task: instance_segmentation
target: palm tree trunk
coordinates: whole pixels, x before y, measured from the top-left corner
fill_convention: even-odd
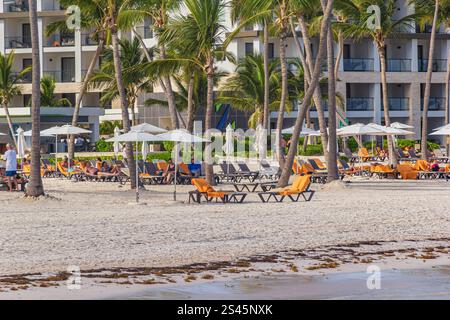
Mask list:
[[[381,76],[382,94],[385,123],[386,126],[390,126],[389,105],[388,93],[388,89],[386,75],[386,61],[385,52],[384,47],[385,49],[385,45],[382,41],[382,43],[377,43],[378,52],[380,61]],[[397,164],[397,158],[394,149],[392,136],[387,136],[388,151],[389,157],[389,162],[392,166]]]
[[[328,143],[328,134],[326,128],[327,124],[326,123],[323,105],[322,100],[320,87],[318,85],[315,89],[313,97],[314,103],[316,107],[318,118],[319,127],[325,160],[328,158],[328,151],[326,147]],[[311,73],[315,66],[314,61],[313,54],[311,48],[311,41],[307,26],[302,16],[299,16],[298,19],[302,34],[303,38],[306,56],[306,62],[308,65],[309,72]],[[320,60],[324,59],[323,55]]]
[[[83,82],[78,95],[74,109],[72,120],[72,126],[78,126],[78,120],[81,103],[84,95],[87,90],[88,84],[89,84],[88,80],[92,74],[95,68],[95,65],[104,47],[104,40],[99,38],[99,42],[94,56],[90,62],[88,69],[83,80]],[[71,135],[69,139],[68,148],[68,155],[69,159],[74,159],[75,148],[74,147],[75,139],[75,135]]]
[[[287,100],[288,88],[288,83],[287,85],[288,77],[287,72],[286,49],[286,32],[282,30],[282,34],[280,36],[280,54],[281,76],[281,93],[280,104],[278,112],[277,123],[277,136],[278,142],[277,155],[280,167],[284,167],[284,151],[281,147],[282,135],[283,124],[285,108]]]
[[[122,77],[122,67],[120,59],[120,54],[118,36],[116,30],[111,33],[114,65],[116,81],[120,99],[121,103],[122,117],[123,127],[124,133],[129,132],[130,128],[128,105],[128,101],[127,99]],[[127,162],[129,169],[130,173],[130,177],[131,187],[133,189],[137,187],[136,175],[134,173],[136,169],[135,164],[133,152],[133,146],[132,142],[126,142],[126,150]]]
[[[335,80],[338,79],[339,69],[340,64],[343,54],[344,43],[344,39],[343,34],[341,30],[339,30],[338,33],[338,47],[339,47],[336,59],[336,63],[334,69],[334,74]]]
[[[446,89],[445,98],[445,124],[449,124],[450,100],[449,96],[450,92],[450,52],[449,50],[447,61],[447,69],[446,80],[445,91]],[[450,156],[449,149],[449,145],[447,140],[445,143],[447,157]]]
[[[137,31],[135,27],[134,28],[133,26],[132,31],[134,35],[138,40],[140,44],[141,45],[145,55],[148,61],[149,62],[153,60],[149,53],[144,41],[141,36]]]
[[[332,31],[330,24],[327,39],[327,47],[328,57],[327,61],[328,65],[328,128],[328,140],[328,156],[326,160],[328,171],[327,179],[327,183],[338,179],[337,154],[336,141],[337,143],[336,120],[336,80],[334,70],[334,44]]]
[[[264,44],[264,53],[263,57],[264,61],[263,60],[264,66],[264,97],[263,116],[264,128],[268,130],[270,129],[270,113],[269,109],[270,99],[270,85],[269,62],[269,27],[267,21],[265,21],[264,26],[264,34],[263,38]]]
[[[302,104],[298,112],[291,140],[291,145],[283,168],[282,173],[277,185],[279,187],[283,187],[287,185],[291,174],[293,162],[297,152],[298,141],[305,115],[319,81],[321,70],[322,57],[324,53],[328,28],[332,11],[334,0],[329,0],[325,9],[320,29],[319,46],[318,54],[314,70],[311,76],[311,81],[303,99]]]
[[[175,99],[175,96],[173,90],[171,81],[169,76],[163,76],[161,81],[165,84],[164,85],[165,90],[164,90],[168,104],[169,113],[171,120],[172,128],[174,129],[178,129],[179,127],[179,123],[177,115]],[[165,51],[165,47],[164,45],[160,45],[160,58],[165,60],[166,56]]]
[[[208,65],[206,69],[207,75],[207,99],[206,104],[205,123],[205,127],[206,139],[211,139],[210,130],[212,127],[212,121],[214,97],[214,73],[213,58],[212,54],[208,59]],[[214,185],[213,161],[212,154],[212,147],[211,143],[207,143],[205,149],[205,166],[206,180],[210,185]]]
[[[17,139],[16,139],[13,127],[12,119],[9,112],[7,104],[5,104],[7,103],[3,104],[3,107],[7,121],[12,138],[16,149],[17,151]]]
[[[188,85],[187,100],[187,130],[192,133],[193,129],[194,113],[194,103],[193,98],[194,92],[195,78],[193,74],[192,74],[189,79]]]
[[[39,43],[39,39],[37,15],[37,5],[35,0],[29,0],[29,14],[31,34],[32,50],[32,63],[33,67],[32,76],[32,104],[31,109],[32,131],[31,161],[30,176],[30,181],[27,186],[26,193],[28,196],[37,197],[44,195],[44,190],[41,177],[40,168],[41,164],[40,163],[40,64]]]
[[[433,61],[434,52],[435,48],[435,41],[438,16],[439,8],[439,0],[436,0],[431,34],[430,39],[430,44],[428,62],[426,77],[423,108],[422,121],[421,144],[421,158],[427,160],[427,151],[428,119],[429,100],[430,96]]]

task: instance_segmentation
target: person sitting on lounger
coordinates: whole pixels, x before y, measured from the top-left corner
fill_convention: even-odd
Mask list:
[[[117,166],[113,165],[114,166],[109,166],[107,162],[105,161],[103,161],[101,166],[101,170],[100,171],[104,173],[108,173],[117,174],[121,171],[120,170]]]
[[[63,161],[62,160],[61,165],[62,167],[67,169],[69,166],[68,157],[66,156],[64,156]]]
[[[189,171],[192,173],[193,177],[199,177],[201,174],[201,164],[195,163],[194,157],[193,159],[192,157],[191,162],[188,166]]]
[[[170,183],[175,175],[175,165],[172,160],[173,159],[169,159],[165,170],[163,173],[163,177],[165,177],[164,182],[166,183]]]
[[[440,171],[440,167],[438,162],[439,161],[435,160],[430,164],[430,166],[429,170],[434,172],[438,172]]]
[[[86,162],[85,165],[85,172],[91,175],[97,175],[98,171],[99,171],[98,169],[93,167],[90,162]]]

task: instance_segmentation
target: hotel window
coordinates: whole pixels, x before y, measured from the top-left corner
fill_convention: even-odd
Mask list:
[[[269,51],[268,49],[269,55],[269,59],[273,59],[275,56],[274,47],[274,43],[269,43]]]
[[[24,94],[23,97],[23,106],[26,107],[31,107],[31,95],[29,94]]]
[[[254,47],[253,42],[249,42],[251,43],[245,43],[245,55],[253,55],[254,53]]]

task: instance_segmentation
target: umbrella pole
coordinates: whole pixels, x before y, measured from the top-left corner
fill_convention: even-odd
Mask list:
[[[139,201],[139,183],[138,166],[138,143],[136,140],[136,155],[135,159],[136,163],[136,168],[135,172],[136,176],[136,203],[140,202]]]
[[[58,151],[58,136],[56,133],[55,142],[55,163],[56,171],[58,171],[57,155]]]

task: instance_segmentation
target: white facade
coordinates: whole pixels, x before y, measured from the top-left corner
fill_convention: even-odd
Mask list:
[[[386,52],[387,56],[388,71],[390,114],[391,120],[409,123],[415,127],[415,138],[419,138],[421,123],[421,104],[424,88],[430,33],[416,33],[412,31],[388,40]],[[38,21],[41,38],[41,75],[51,75],[57,80],[56,93],[75,101],[84,74],[94,54],[97,45],[84,33],[76,30],[72,35],[57,35],[46,37],[43,32],[49,23],[61,19],[64,15],[56,0],[38,0]],[[381,98],[380,67],[376,48],[369,38],[357,42],[350,40],[345,41],[344,55],[339,67],[338,91],[344,98],[347,119],[351,122],[373,122],[382,123],[384,118]],[[29,2],[16,0],[0,0],[0,51],[6,53],[14,50],[16,54],[15,66],[17,72],[30,63],[31,55],[30,40],[27,32],[28,16],[26,7]],[[448,52],[450,51],[450,34],[442,27],[437,35],[430,104],[429,125],[430,130],[443,124],[444,116],[445,78]],[[242,31],[230,44],[228,48],[238,59],[249,53],[263,53],[262,31],[260,27],[256,26],[253,30]],[[156,40],[150,26],[150,20],[136,27],[148,47],[156,46]],[[90,91],[83,97],[82,108],[99,107],[100,92]],[[15,98],[11,107],[26,107],[26,95],[31,92],[31,84],[25,82],[22,89],[23,95]],[[292,58],[299,56],[292,36],[287,42],[287,57]],[[401,0],[396,16],[400,17],[411,12],[406,0]],[[271,39],[271,56],[279,57],[279,44],[277,39]],[[157,124],[166,127],[170,125],[170,118],[162,112]],[[228,62],[218,62],[220,69],[232,72],[235,67]],[[295,111],[286,114],[285,123],[286,127],[293,123],[296,116]],[[104,119],[120,118],[120,113],[110,112]],[[136,107],[142,106],[147,97],[143,94],[137,102]],[[225,24],[232,30],[232,26],[227,12],[224,18]],[[313,39],[313,53],[317,52],[318,39]],[[312,111],[312,116],[315,122],[317,115]],[[276,119],[276,112],[272,112],[272,118]],[[131,32],[122,35],[132,37]],[[117,107],[114,102],[112,108]],[[155,92],[161,91],[155,88]]]

